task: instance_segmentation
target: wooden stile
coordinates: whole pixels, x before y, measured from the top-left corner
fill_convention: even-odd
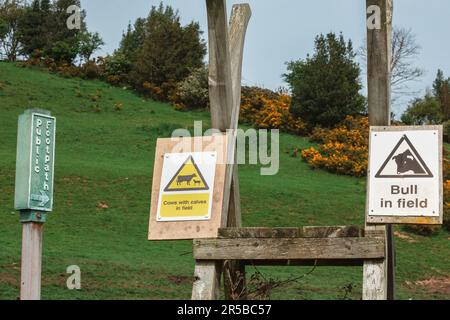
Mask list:
[[[225,277],[225,298],[232,299],[231,288],[236,285],[234,276],[238,273],[245,278],[245,265],[303,265],[326,266],[353,266],[364,265],[363,299],[376,300],[393,297],[394,259],[392,229],[388,226],[376,226],[366,225],[365,229],[349,226],[286,228],[242,228],[237,165],[231,160],[236,159],[236,130],[238,126],[240,103],[242,61],[246,30],[251,14],[249,4],[234,5],[231,21],[227,26],[226,0],[206,0],[208,16],[209,45],[210,63],[209,85],[213,128],[229,132],[228,154],[229,158],[225,176],[225,191],[222,209],[222,227],[219,231],[219,239],[195,240],[193,245],[196,262],[192,299],[197,300],[217,300],[220,296],[220,279],[223,270]],[[382,13],[382,29],[368,31],[368,77],[370,118],[373,125],[389,125],[390,111],[390,60],[392,21],[392,0],[366,0],[368,5],[379,5]]]

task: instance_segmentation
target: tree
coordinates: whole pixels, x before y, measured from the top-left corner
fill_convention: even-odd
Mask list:
[[[333,32],[326,35],[321,34],[315,38],[315,51],[312,57],[308,55],[306,60],[291,61],[287,65],[288,73],[284,75],[284,79],[290,86],[293,98],[290,110],[296,116],[301,118],[311,125],[320,125],[326,127],[332,127],[341,121],[348,115],[356,115],[365,112],[365,99],[359,92],[362,87],[360,80],[360,69],[358,64],[354,61],[355,57],[351,40],[346,43],[342,34],[338,38]]]
[[[409,125],[431,125],[438,124],[442,123],[443,115],[441,111],[441,107],[439,102],[432,95],[428,93],[424,98],[415,99],[402,116],[401,119],[404,124]]]
[[[25,56],[30,57],[38,51],[43,51],[45,46],[49,41],[48,37],[49,33],[46,32],[47,27],[48,15],[50,14],[50,10],[45,1],[43,7],[45,11],[41,8],[41,4],[39,0],[33,0],[32,4],[26,7],[19,21],[19,41],[21,42],[22,46],[21,54]],[[51,30],[47,31],[51,33]]]
[[[394,27],[393,30],[391,56],[392,54],[391,67],[392,102],[394,102],[401,96],[416,94],[409,89],[409,83],[417,80],[424,75],[424,71],[423,70],[415,66],[415,61],[420,54],[421,48],[417,42],[416,37],[412,30],[398,27]],[[367,61],[367,53],[366,46],[364,46],[359,49],[358,54],[366,65]]]
[[[122,39],[119,48],[115,53],[123,55],[132,64],[136,63],[138,55],[144,44],[145,37],[145,33],[146,19],[142,18],[138,18],[132,27],[131,22],[128,26],[127,32],[122,35]]]
[[[162,2],[159,7],[152,7],[149,15],[145,24],[145,29],[143,45],[138,49],[136,62],[133,67],[132,78],[135,82],[136,88],[142,88],[144,83],[149,83],[153,86],[160,88],[163,96],[167,97],[176,84],[186,78],[193,70],[203,66],[203,59],[206,52],[206,47],[204,42],[201,38],[201,31],[198,23],[193,22],[183,27],[180,22],[180,17],[177,11],[174,11],[171,6],[164,7]],[[139,42],[142,38],[138,37],[135,41]]]
[[[62,62],[73,63],[79,52],[79,39],[78,35],[82,30],[86,30],[85,19],[85,12],[81,11],[81,30],[76,29],[70,30],[67,26],[67,19],[71,16],[67,12],[67,8],[72,5],[75,5],[81,8],[80,0],[58,0],[53,3],[51,13],[46,15],[47,21],[45,30],[49,36],[44,49],[44,54],[58,62]],[[41,5],[41,10],[42,9],[42,2]]]
[[[450,119],[450,78],[445,79],[443,71],[439,69],[435,80],[433,84],[433,93],[434,97],[438,100],[440,104],[443,117],[443,121],[446,121]]]
[[[423,76],[424,70],[414,66],[414,62],[420,54],[421,48],[417,43],[416,38],[411,29],[399,28],[394,28],[393,32],[392,47],[392,57],[391,68],[392,76],[391,83],[394,94],[407,94],[409,93],[407,84],[418,79]]]
[[[78,54],[79,46],[78,34],[81,30],[70,30],[67,26],[67,21],[69,15],[66,10],[71,5],[75,5],[80,6],[80,0],[59,0],[52,2],[49,0],[34,0],[30,6],[26,8],[19,24],[20,36],[20,41],[23,45],[22,54],[29,57],[32,56],[37,52],[41,55],[54,59],[57,62],[63,62],[72,63]],[[84,11],[81,13],[82,29],[86,29],[84,21],[85,15]]]
[[[21,44],[19,40],[19,21],[23,13],[23,4],[21,0],[6,0],[4,1],[0,1],[0,54],[2,54],[6,57],[8,61],[16,61],[17,57],[20,53],[21,48]]]
[[[86,63],[90,61],[90,59],[94,52],[101,48],[104,44],[104,43],[98,32],[92,33],[88,32],[87,30],[83,30],[83,31],[79,33],[79,53],[82,58]]]

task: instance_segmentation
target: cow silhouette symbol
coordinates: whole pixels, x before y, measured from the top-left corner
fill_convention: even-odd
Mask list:
[[[396,161],[397,167],[397,174],[400,175],[411,171],[415,174],[424,174],[426,173],[414,156],[411,152],[410,150],[406,150],[406,151],[393,157],[392,160]]]
[[[188,186],[190,186],[191,181],[198,176],[195,173],[191,175],[182,176],[178,176],[177,181],[177,185],[179,186],[183,184],[183,183],[187,183]]]

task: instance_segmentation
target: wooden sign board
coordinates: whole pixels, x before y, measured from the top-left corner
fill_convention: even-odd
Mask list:
[[[419,127],[371,127],[370,132],[369,173],[367,209],[367,224],[443,224],[443,180],[442,161],[443,133],[442,126],[421,126]]]
[[[226,166],[227,140],[227,135],[218,135],[211,137],[180,138],[158,139],[157,143],[153,178],[151,208],[149,227],[149,240],[171,240],[216,238],[222,221],[222,209]]]

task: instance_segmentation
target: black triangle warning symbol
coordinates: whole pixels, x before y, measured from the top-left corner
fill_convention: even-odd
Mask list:
[[[193,157],[189,156],[187,160],[183,164],[170,181],[164,190],[166,192],[191,191],[202,191],[209,190],[209,187],[207,183],[197,165]]]
[[[375,177],[378,178],[433,178],[433,174],[425,163],[408,137],[404,135],[382,165]]]

